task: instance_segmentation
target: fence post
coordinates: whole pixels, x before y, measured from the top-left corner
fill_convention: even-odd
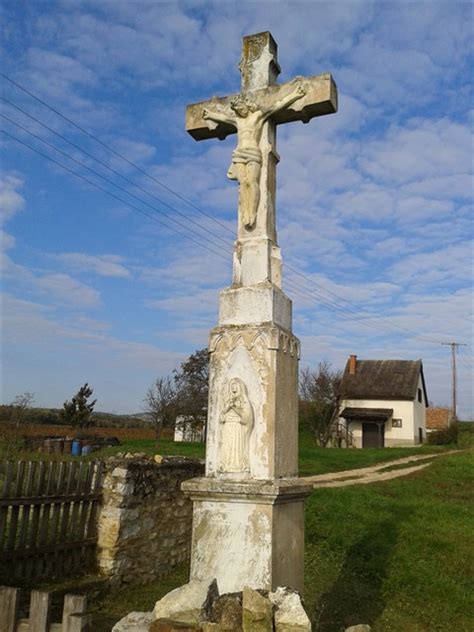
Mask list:
[[[64,601],[62,623],[62,632],[73,632],[77,629],[75,626],[74,615],[81,615],[85,614],[87,606],[87,599],[85,596],[69,594],[65,594]]]
[[[68,632],[84,632],[90,629],[91,617],[90,615],[82,614],[73,614],[69,616],[69,625]]]
[[[49,617],[50,613],[51,593],[40,591],[31,591],[30,611],[29,620],[31,632],[49,632]]]
[[[15,588],[5,587],[0,587],[0,632],[15,632],[18,604],[19,590]]]

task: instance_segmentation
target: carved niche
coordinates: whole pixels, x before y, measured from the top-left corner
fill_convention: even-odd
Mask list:
[[[222,473],[241,473],[248,472],[250,468],[249,455],[250,436],[254,425],[254,414],[252,405],[249,399],[247,389],[243,381],[239,378],[233,376],[224,387],[223,407],[219,417],[220,438],[219,447],[218,471]]]

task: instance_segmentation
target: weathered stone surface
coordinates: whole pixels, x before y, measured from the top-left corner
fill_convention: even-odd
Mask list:
[[[275,617],[275,632],[311,632],[311,623],[305,611],[298,593],[287,588],[283,587],[278,587],[275,592],[269,593],[269,598],[276,608]]]
[[[148,632],[202,632],[202,628],[199,624],[194,625],[194,624],[181,623],[177,621],[169,619],[160,619],[153,622],[150,627]]]
[[[271,590],[280,585],[288,585],[297,590],[302,590],[304,531],[304,499],[311,490],[309,486],[300,486],[295,478],[290,481],[233,481],[211,477],[185,481],[182,488],[189,493],[194,503],[193,532],[194,545],[191,566],[191,579],[203,580],[208,577],[217,577],[221,593],[239,592],[244,585],[257,589]],[[275,555],[274,541],[283,543]]]
[[[371,626],[367,624],[357,624],[359,625],[351,626],[345,629],[345,632],[370,632],[371,630]]]
[[[213,605],[210,618],[211,622],[219,623],[219,632],[242,632],[242,594],[240,593],[221,595],[215,601]]]
[[[181,623],[196,624],[202,620],[209,603],[209,595],[214,593],[215,589],[215,582],[201,581],[194,580],[172,591],[156,603],[154,610],[154,615],[156,619],[167,618],[175,620]]]
[[[115,624],[111,632],[149,632],[149,627],[153,621],[154,617],[152,612],[132,612]]]
[[[243,632],[273,632],[273,605],[269,599],[250,587],[244,587],[243,592]]]
[[[157,463],[154,458],[140,453],[132,458],[116,457],[106,461],[106,472],[103,485],[103,499],[98,522],[98,564],[100,569],[115,584],[132,581],[145,582],[167,573],[170,569],[189,558],[191,541],[192,503],[181,493],[180,483],[203,473],[201,462],[191,459],[163,457],[161,463]]]

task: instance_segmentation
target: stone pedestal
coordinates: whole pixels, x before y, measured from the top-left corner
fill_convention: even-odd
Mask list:
[[[303,590],[304,500],[312,488],[298,484],[298,375],[299,341],[291,332],[291,302],[277,285],[268,279],[264,282],[249,286],[233,286],[220,293],[219,325],[209,333],[210,372],[206,459],[206,477],[185,482],[182,488],[194,501],[191,573],[191,580],[210,581],[216,578],[220,593],[241,591],[244,586],[272,590],[283,585],[299,591]],[[235,399],[232,390],[234,383],[236,392]]]
[[[244,586],[274,591],[277,586],[287,586],[302,593],[303,587],[304,516],[304,498],[311,492],[311,486],[298,485],[297,480],[251,481],[234,482],[220,479],[202,478],[184,482],[182,488],[194,501],[191,580],[206,580],[216,578],[220,593],[241,591]]]

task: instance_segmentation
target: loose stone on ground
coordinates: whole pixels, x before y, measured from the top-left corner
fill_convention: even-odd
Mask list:
[[[131,612],[114,625],[111,632],[149,632],[150,626],[153,622],[155,618],[152,612]]]
[[[171,619],[180,623],[194,624],[206,619],[212,603],[218,595],[217,588],[215,581],[211,583],[204,581],[193,580],[188,583],[172,591],[156,603],[154,610],[154,615],[156,619]]]
[[[273,632],[273,606],[272,602],[257,591],[245,586],[243,590],[243,607],[242,620],[244,632]]]
[[[269,598],[276,608],[275,615],[275,628],[276,632],[311,632],[311,623],[303,607],[299,594],[284,587],[280,587],[274,592],[269,594]]]

